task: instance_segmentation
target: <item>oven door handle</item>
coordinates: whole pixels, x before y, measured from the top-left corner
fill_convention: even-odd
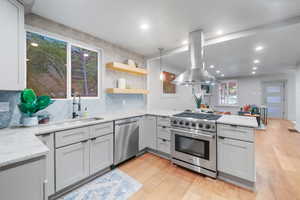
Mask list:
[[[191,134],[194,136],[198,136],[202,137],[211,138],[212,139],[216,137],[214,135],[210,135],[198,133],[193,132],[189,131],[187,131],[180,129],[171,128],[171,131],[175,131],[180,133],[180,132],[184,133]]]

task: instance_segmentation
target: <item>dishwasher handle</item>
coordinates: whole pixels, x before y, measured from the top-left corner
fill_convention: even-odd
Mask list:
[[[116,123],[116,126],[128,125],[133,124],[139,122],[137,120],[135,121],[126,122]]]

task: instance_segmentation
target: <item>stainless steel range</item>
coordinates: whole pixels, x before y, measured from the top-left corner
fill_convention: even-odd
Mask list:
[[[194,112],[184,112],[179,114],[175,115],[171,118],[171,129],[172,133],[171,140],[171,147],[172,161],[173,163],[187,168],[192,170],[215,178],[216,176],[216,120],[222,116],[211,114],[206,114]]]

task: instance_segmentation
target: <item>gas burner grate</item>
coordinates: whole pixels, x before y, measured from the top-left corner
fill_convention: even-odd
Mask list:
[[[178,114],[174,115],[174,117],[190,118],[197,119],[215,120],[217,120],[221,117],[220,115],[210,114],[196,113],[185,112]]]

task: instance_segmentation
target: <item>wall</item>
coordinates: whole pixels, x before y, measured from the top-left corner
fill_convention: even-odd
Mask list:
[[[285,74],[281,74],[261,76],[251,77],[239,78],[235,79],[238,80],[238,85],[239,105],[236,107],[230,107],[218,106],[218,99],[217,88],[214,89],[214,93],[212,102],[216,109],[222,111],[230,111],[234,113],[238,111],[240,107],[246,104],[255,104],[259,106],[262,104],[262,81],[283,80],[287,80],[286,91],[286,114],[285,118],[291,120],[295,120],[296,118],[295,105],[296,107],[295,94],[295,73],[287,73]]]
[[[140,110],[146,108],[146,98],[142,95],[110,95],[105,93],[105,89],[108,88],[115,87],[117,78],[127,78],[127,81],[131,87],[146,88],[146,77],[134,76],[124,73],[111,71],[105,69],[105,63],[115,61],[122,62],[128,59],[133,59],[141,66],[145,65],[145,60],[143,56],[136,53],[93,36],[85,33],[57,23],[33,14],[30,14],[25,17],[25,22],[28,28],[31,30],[46,34],[51,37],[55,37],[83,45],[86,44],[101,49],[103,55],[101,74],[101,97],[96,99],[86,99],[82,101],[83,107],[87,107],[91,117],[92,116],[100,115],[103,113],[110,112],[121,112],[131,110]],[[18,101],[18,92],[13,93],[0,91],[0,101],[9,101],[14,108],[14,114],[0,113],[0,127],[8,124],[15,125],[19,123],[20,113],[15,108]],[[58,100],[44,111],[50,113],[54,121],[66,119],[71,117],[72,108],[72,104],[71,100]]]
[[[148,81],[148,89],[150,90],[150,94],[148,96],[148,109],[155,110],[165,110],[167,109],[182,110],[195,108],[195,105],[193,97],[191,88],[182,86],[177,86],[177,94],[173,96],[163,96],[162,87],[162,82],[160,79],[160,69],[159,60],[153,60],[149,62],[148,67],[149,72]],[[162,70],[163,70],[174,73],[178,75],[183,70],[179,70],[171,66],[166,66],[165,64]]]
[[[295,76],[296,87],[295,88],[295,94],[296,104],[295,108],[296,114],[296,127],[295,127],[300,133],[300,64],[298,67],[297,65]]]

